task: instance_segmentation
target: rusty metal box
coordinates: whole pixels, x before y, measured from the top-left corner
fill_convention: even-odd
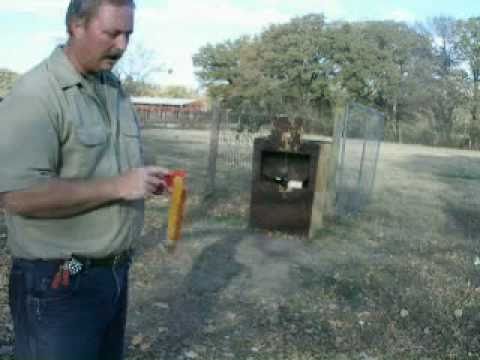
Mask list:
[[[280,150],[267,138],[257,138],[254,143],[252,187],[250,210],[250,227],[280,231],[308,236],[312,236],[315,230],[322,227],[323,209],[326,187],[326,176],[330,142],[303,141],[296,151],[286,151]]]

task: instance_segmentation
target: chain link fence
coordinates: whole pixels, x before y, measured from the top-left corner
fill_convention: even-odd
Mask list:
[[[365,207],[369,200],[374,186],[381,144],[384,136],[384,114],[363,105],[355,103],[351,103],[346,107],[344,119],[334,140],[338,146],[338,162],[336,178],[336,212],[337,216],[343,216],[358,212]]]
[[[215,106],[211,111],[169,114],[138,113],[144,124],[144,131],[151,133],[168,148],[163,148],[160,143],[149,147],[162,149],[163,154],[156,154],[161,164],[168,167],[194,168],[197,179],[203,179],[203,183],[197,181],[195,187],[199,192],[206,188],[206,193],[241,196],[248,202],[251,190],[253,143],[256,138],[269,136],[272,128],[269,116],[259,113],[226,110]],[[333,160],[336,165],[335,181],[336,185],[335,215],[342,217],[360,211],[368,203],[374,184],[381,143],[383,139],[384,125],[384,114],[355,102],[346,107],[344,116],[338,122],[333,141],[337,151]],[[309,133],[303,137],[308,140],[321,138],[325,140],[327,136]],[[177,152],[176,157],[167,156],[173,149]]]
[[[161,129],[169,128],[174,129],[209,129],[212,117],[212,111],[156,111],[146,108],[137,108],[136,110],[141,128],[152,129],[154,128]]]
[[[252,166],[253,145],[255,138],[259,137],[266,136],[270,133],[270,127],[267,116],[263,114],[227,111],[221,111],[221,121],[219,131],[219,145],[218,149],[220,166],[229,169],[242,169],[251,172]]]

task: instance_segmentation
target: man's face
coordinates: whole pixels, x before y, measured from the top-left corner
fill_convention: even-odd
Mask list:
[[[104,4],[99,7],[97,14],[86,23],[81,22],[72,24],[72,35],[71,44],[81,72],[88,73],[93,73],[104,70],[111,70],[115,64],[121,57],[126,49],[128,44],[130,35],[133,33],[134,19],[134,9],[128,6],[116,6],[108,4]]]

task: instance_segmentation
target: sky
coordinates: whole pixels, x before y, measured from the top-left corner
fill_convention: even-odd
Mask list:
[[[464,18],[480,16],[480,0],[439,0],[433,1],[423,0],[136,0],[135,31],[132,37],[129,50],[141,48],[150,50],[153,54],[152,63],[158,70],[150,75],[150,81],[163,85],[182,85],[196,89],[200,85],[195,77],[191,56],[208,43],[214,44],[230,39],[235,39],[242,35],[255,35],[271,24],[288,22],[292,17],[313,13],[323,13],[328,21],[339,20],[382,20],[386,19],[411,22],[423,21],[434,16],[446,15],[458,18]],[[0,67],[23,73],[47,57],[56,46],[65,40],[64,14],[69,0],[0,0],[0,31],[2,38],[0,45]]]

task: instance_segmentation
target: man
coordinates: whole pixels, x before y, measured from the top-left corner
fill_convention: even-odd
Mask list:
[[[17,360],[97,360],[122,359],[127,299],[127,280],[131,249],[143,226],[143,200],[164,186],[165,170],[157,167],[143,167],[139,132],[132,106],[111,71],[126,49],[134,25],[134,0],[71,0],[65,20],[69,37],[67,44],[54,50],[50,57],[22,77],[0,105],[0,197],[9,230],[8,243],[13,259],[10,277],[10,304],[16,339],[15,353]]]

